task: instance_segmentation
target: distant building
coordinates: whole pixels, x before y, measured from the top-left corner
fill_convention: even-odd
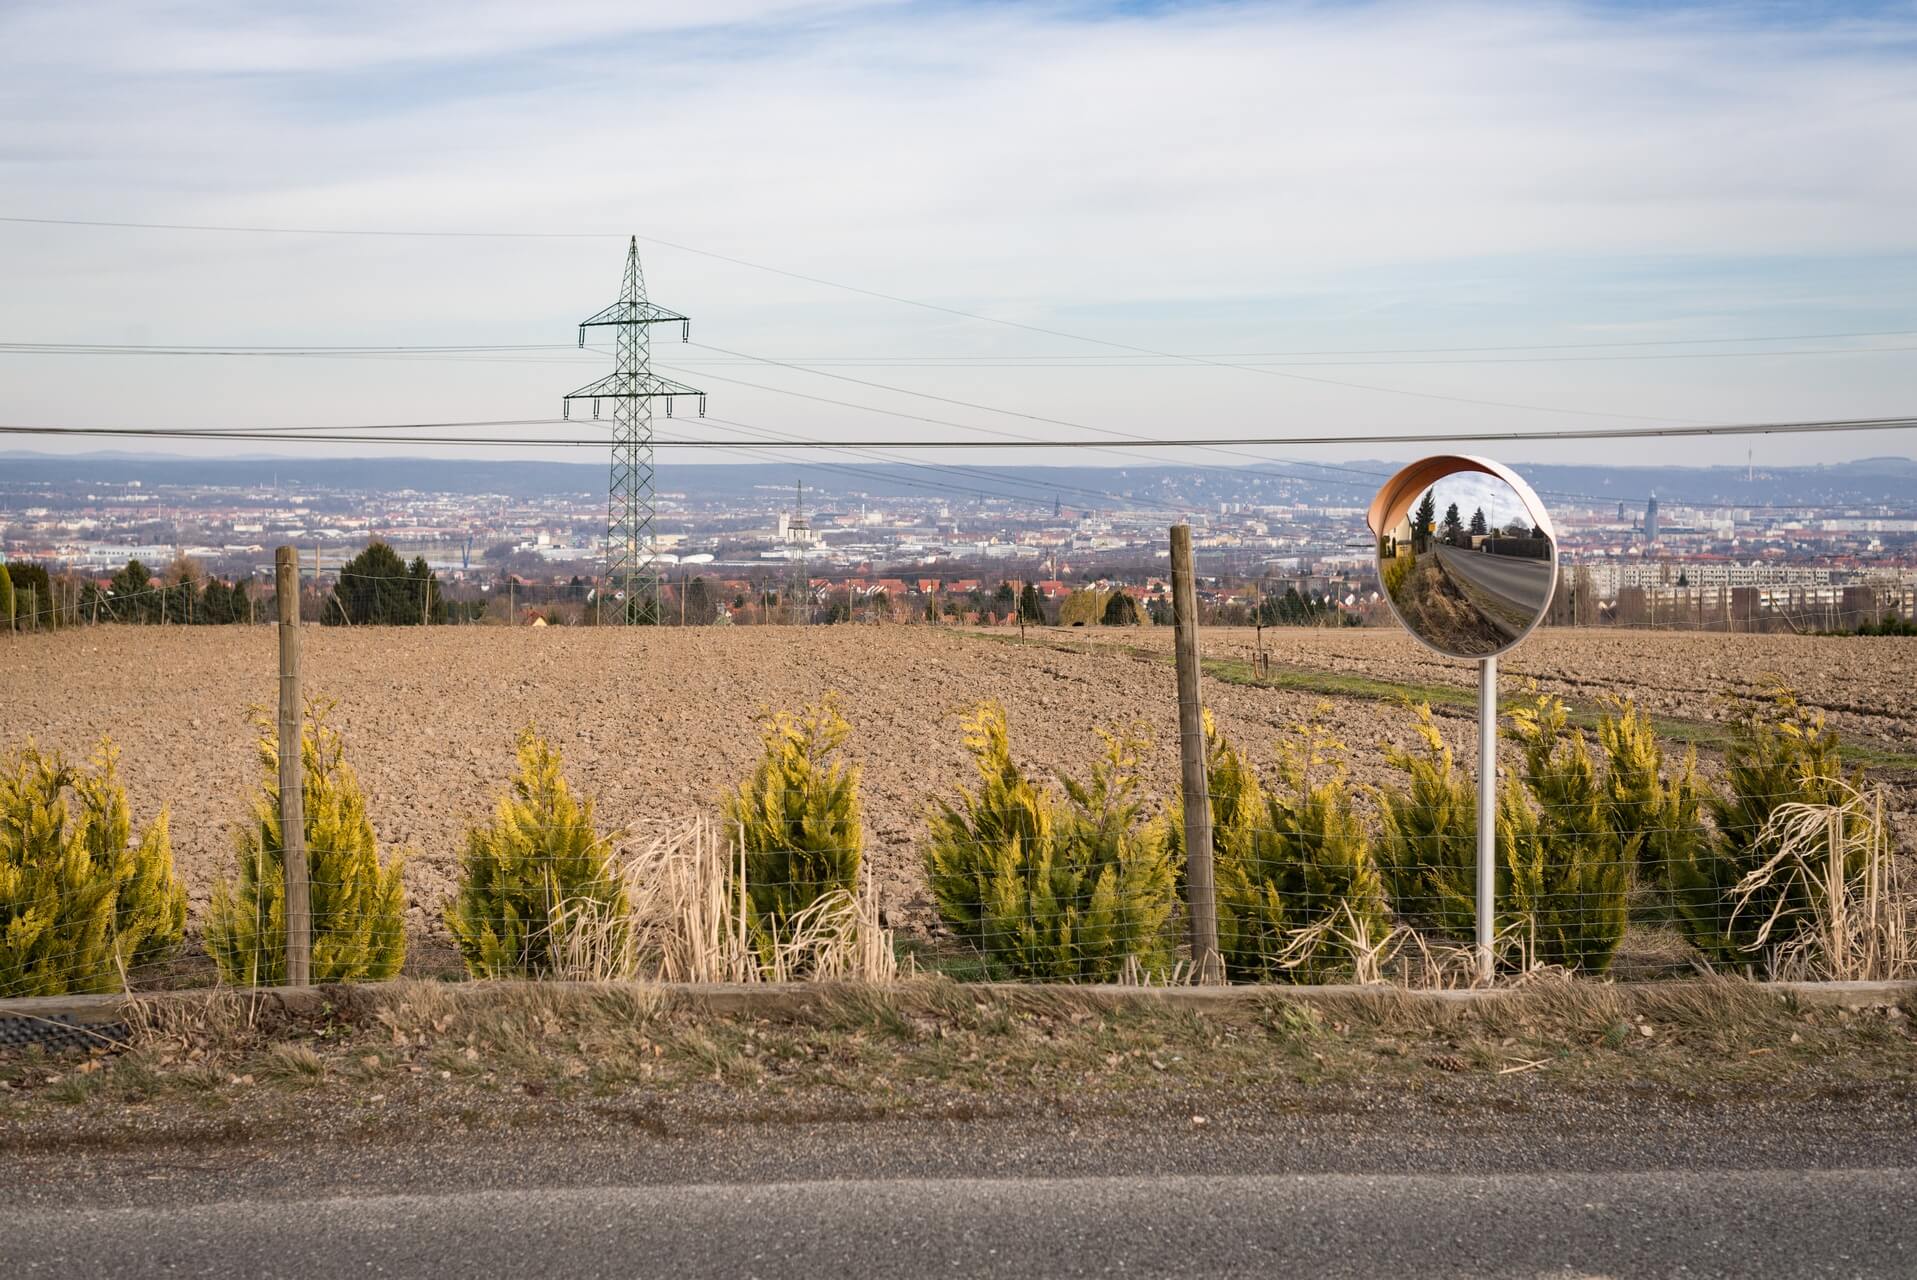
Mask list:
[[[1643,532],[1645,542],[1656,543],[1659,539],[1660,533],[1659,524],[1658,501],[1654,492],[1648,499],[1645,514]]]

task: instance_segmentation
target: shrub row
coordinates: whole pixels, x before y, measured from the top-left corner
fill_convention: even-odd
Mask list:
[[[1814,912],[1801,880],[1752,887],[1751,874],[1773,855],[1769,817],[1786,803],[1836,803],[1847,787],[1834,734],[1786,695],[1749,713],[1728,749],[1726,786],[1706,787],[1691,756],[1668,767],[1648,717],[1617,701],[1598,722],[1595,753],[1561,701],[1544,695],[1510,712],[1508,733],[1522,763],[1499,791],[1496,841],[1498,925],[1525,962],[1603,973],[1623,936],[1632,888],[1658,893],[1710,961],[1743,966],[1792,941]],[[1412,746],[1386,749],[1398,784],[1360,789],[1348,779],[1346,750],[1318,716],[1282,735],[1268,777],[1207,718],[1206,731],[1221,951],[1229,977],[1257,982],[1374,977],[1382,949],[1397,930],[1464,941],[1474,929],[1476,790],[1421,705]],[[933,805],[924,855],[932,894],[944,923],[998,975],[1073,981],[1163,977],[1172,973],[1184,854],[1181,826],[1140,791],[1140,740],[1112,734],[1088,777],[1041,785],[1015,762],[1005,712],[988,702],[962,722],[977,784]],[[110,742],[82,770],[27,745],[0,768],[0,995],[111,989],[129,966],[162,958],[182,939],[186,899],[172,868],[165,812],[134,841]],[[445,923],[474,976],[533,976],[555,972],[560,923],[588,916],[606,931],[595,944],[616,953],[630,942],[628,878],[551,745],[528,728],[517,741],[517,772],[488,820],[469,829]],[[727,895],[762,962],[793,972],[789,942],[822,919],[854,919],[863,843],[858,770],[842,757],[851,729],[832,701],[763,718],[761,759],[749,778],[724,795]],[[375,980],[397,974],[405,957],[403,853],[381,856],[360,786],[323,704],[308,707],[302,745],[315,981]],[[206,946],[226,981],[250,985],[284,981],[284,859],[272,723],[260,720],[260,787],[235,838],[237,875],[215,889],[206,923]]]
[[[1560,699],[1542,695],[1510,712],[1507,732],[1521,764],[1498,790],[1495,844],[1496,930],[1519,965],[1606,972],[1624,935],[1634,889],[1664,902],[1709,962],[1762,967],[1812,926],[1816,912],[1805,880],[1755,875],[1777,852],[1770,816],[1789,804],[1838,804],[1857,779],[1843,776],[1835,734],[1787,695],[1748,710],[1727,749],[1727,785],[1710,789],[1698,777],[1694,752],[1668,768],[1649,718],[1627,701],[1614,701],[1598,721],[1595,751]],[[1395,930],[1462,944],[1475,933],[1476,781],[1459,768],[1426,706],[1416,706],[1414,746],[1386,748],[1396,785],[1361,789],[1349,781],[1345,750],[1318,716],[1282,736],[1268,783],[1248,756],[1205,721],[1220,951],[1229,977],[1249,982],[1372,978]],[[981,782],[956,805],[938,802],[926,858],[941,917],[999,972],[1019,977],[1109,979],[1130,968],[1162,974],[1172,954],[1166,923],[1176,906],[1183,866],[1182,829],[1141,805],[1133,783],[1136,744],[1114,742],[1089,786],[1062,779],[1064,803],[1033,784],[1013,762],[1002,709],[987,705],[965,724]],[[1844,818],[1846,873],[1858,875],[1863,816],[1854,809]],[[1359,812],[1368,791],[1375,821]]]

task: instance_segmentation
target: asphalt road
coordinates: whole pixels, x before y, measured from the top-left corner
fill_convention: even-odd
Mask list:
[[[1551,579],[1550,561],[1489,554],[1437,544],[1436,549],[1440,563],[1449,575],[1507,606],[1514,614],[1527,618],[1536,614],[1548,597]]]
[[[1085,1276],[1280,1276],[1907,1276],[1917,1271],[1917,1173],[1907,1168],[1481,1175],[1363,1174],[938,1179],[694,1184],[217,1201],[170,1208],[128,1207],[0,1213],[0,1268],[10,1275],[221,1276],[561,1275],[574,1277],[864,1275]]]

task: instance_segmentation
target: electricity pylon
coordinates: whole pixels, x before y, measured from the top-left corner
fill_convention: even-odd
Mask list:
[[[674,396],[697,397],[700,417],[705,415],[705,392],[653,374],[650,369],[648,326],[660,323],[679,323],[683,341],[689,340],[689,318],[649,303],[634,237],[630,242],[619,300],[580,324],[578,345],[585,347],[588,327],[612,327],[615,331],[615,370],[610,375],[564,396],[563,415],[569,419],[572,400],[592,400],[594,418],[599,418],[602,399],[613,401],[613,430],[606,555],[606,584],[621,602],[619,616],[628,623],[653,624],[660,622],[660,586],[655,549],[655,515],[652,399],[664,398],[667,416],[671,418]]]
[[[808,625],[813,602],[806,554],[810,540],[809,523],[804,514],[803,501],[803,481],[798,481],[796,491],[794,513],[788,525],[789,552],[790,556],[788,593],[790,604],[788,615],[791,621],[798,625]]]

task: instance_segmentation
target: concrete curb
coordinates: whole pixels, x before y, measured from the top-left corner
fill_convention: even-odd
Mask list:
[[[1461,1007],[1495,1004],[1539,988],[1516,987],[1464,990],[1419,990],[1380,985],[1331,985],[1192,987],[1146,987],[1100,984],[951,983],[950,989],[1017,1002],[1067,1001],[1111,1007],[1153,1007],[1197,1012],[1254,1009],[1276,1003],[1389,999],[1407,1003]],[[123,993],[0,999],[0,1019],[90,1025],[121,1023],[134,1000],[189,1004],[234,996],[258,1001],[263,1011],[307,1015],[353,991],[372,993],[413,985],[405,980],[357,987],[321,986],[298,988],[206,988],[130,996]],[[670,1005],[714,1014],[784,1018],[798,1016],[826,1002],[910,994],[920,983],[911,980],[893,987],[832,983],[738,984],[622,984],[661,995]],[[1917,981],[1752,983],[1734,978],[1647,983],[1579,984],[1594,992],[1609,990],[1629,997],[1713,987],[1767,993],[1803,1006],[1830,1009],[1870,1008],[1917,1001]],[[600,984],[455,982],[435,985],[445,996],[478,995],[510,985],[545,989],[594,986]]]

